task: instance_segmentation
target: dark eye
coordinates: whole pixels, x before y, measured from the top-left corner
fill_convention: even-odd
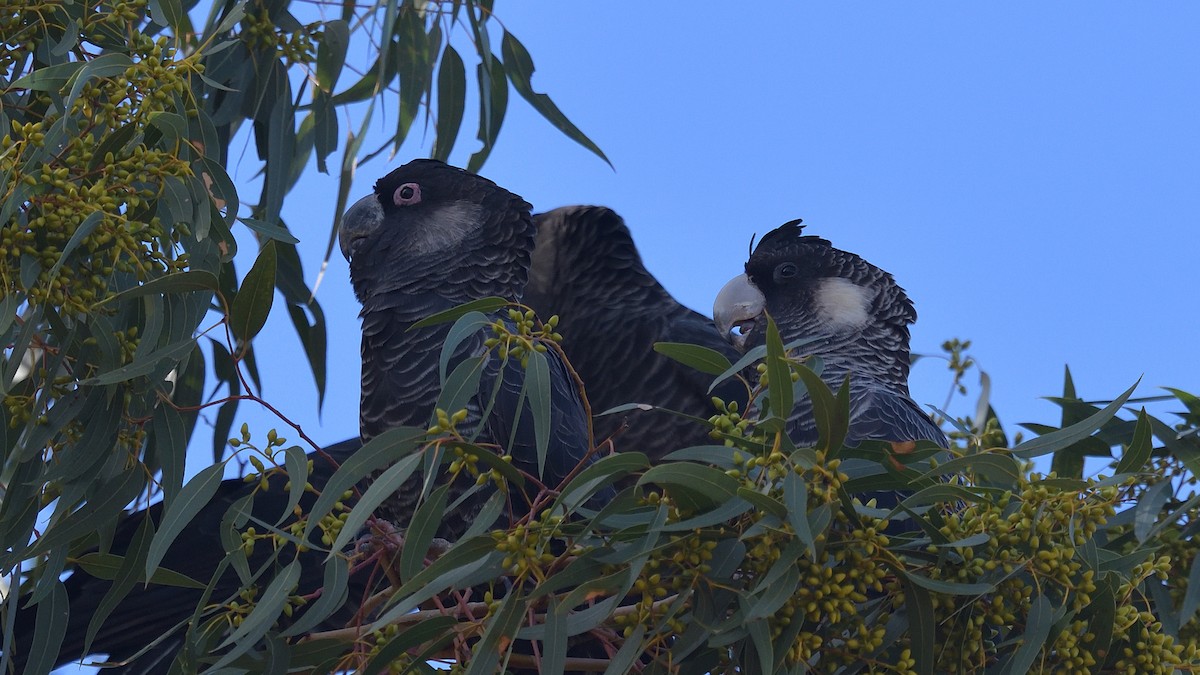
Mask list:
[[[404,183],[396,189],[393,196],[394,202],[397,206],[402,206],[415,204],[421,202],[421,192],[419,183]]]
[[[786,262],[788,263],[783,263],[776,267],[773,275],[776,281],[790,279],[796,276],[798,269],[794,263]]]

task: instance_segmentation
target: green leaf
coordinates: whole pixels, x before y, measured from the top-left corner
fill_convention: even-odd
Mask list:
[[[237,216],[240,206],[239,197],[236,188],[225,169],[215,160],[205,156],[199,161],[201,177],[207,177],[211,183],[206,182],[210,199],[219,201],[214,201],[214,206],[220,205],[225,211],[223,221],[227,226],[232,225]],[[196,235],[197,239],[204,239],[207,234],[197,231]]]
[[[443,52],[438,77],[438,107],[435,139],[432,157],[447,162],[462,123],[466,100],[466,83],[465,68],[461,57],[451,45],[447,44]]]
[[[481,570],[492,569],[499,573],[499,565],[502,555],[495,550],[495,542],[490,536],[485,535],[476,538],[457,541],[451,549],[411,579],[404,582],[396,597],[403,598],[376,620],[371,629],[384,626],[414,609],[427,599]]]
[[[110,580],[115,579],[125,557],[109,553],[89,552],[80,557],[75,563],[90,575],[101,579]],[[149,579],[148,583],[160,585],[197,589],[204,589],[206,585],[184,574],[163,567],[159,567]],[[139,569],[139,581],[146,581],[145,575],[140,574],[144,569]]]
[[[289,499],[287,506],[280,515],[280,520],[276,521],[276,526],[286,517],[291,514],[304,495],[309,478],[308,469],[308,457],[301,446],[291,446],[285,450],[284,455],[285,466],[290,484]]]
[[[89,500],[79,509],[68,513],[57,520],[52,519],[52,524],[36,542],[30,553],[41,554],[65,546],[88,533],[96,531],[102,523],[115,519],[125,505],[131,502],[141,490],[143,483],[140,471],[122,471],[107,480],[95,490],[96,498]],[[73,500],[60,500],[60,506],[65,511]],[[7,501],[13,497],[11,492],[5,495]],[[35,513],[37,501],[33,501]]]
[[[1150,538],[1157,522],[1162,514],[1163,507],[1172,496],[1173,485],[1171,481],[1164,480],[1145,490],[1140,496],[1137,503],[1134,507],[1134,533],[1139,543],[1144,543]]]
[[[509,592],[502,600],[499,608],[492,611],[481,640],[472,647],[473,655],[464,675],[489,675],[498,671],[497,665],[503,654],[510,652],[512,643],[510,638],[515,634],[524,613],[525,605],[520,594],[516,592]]]
[[[905,577],[915,585],[937,593],[949,595],[977,596],[992,592],[997,588],[994,583],[970,583],[950,582],[931,579],[909,571]]]
[[[799,566],[793,564],[783,567],[777,579],[769,584],[764,584],[759,588],[755,588],[755,597],[742,597],[745,618],[749,620],[763,619],[771,616],[793,597],[800,583],[801,577]]]
[[[780,518],[786,518],[789,510],[782,503],[770,496],[745,487],[739,487],[736,494],[741,498],[752,504],[758,510]]]
[[[94,78],[120,77],[133,65],[133,61],[127,54],[112,52],[103,54],[88,61],[74,73],[72,87],[70,92],[64,104],[64,109],[70,110],[86,84]]]
[[[1176,388],[1168,387],[1162,387],[1167,390],[1186,406],[1190,416],[1200,416],[1200,398],[1190,393]]]
[[[915,583],[901,563],[884,561],[895,572],[904,592],[904,607],[908,622],[907,634],[911,637],[911,655],[915,662],[915,670],[920,675],[934,675],[936,662],[935,651],[938,626],[930,594]]]
[[[937,466],[922,475],[923,478],[937,479],[941,476],[960,473],[968,473],[996,485],[1009,486],[1014,484],[1019,479],[1020,469],[1016,461],[1006,453],[1002,454],[987,452],[955,458]]]
[[[59,91],[85,64],[79,60],[36,68],[31,72],[21,77],[10,85],[9,89],[27,89],[35,91]],[[10,129],[5,129],[4,133],[9,133]]]
[[[780,419],[787,419],[792,412],[793,404],[793,389],[789,365],[777,325],[768,314],[765,340],[767,349],[765,364],[768,377],[768,385],[769,407],[772,414]],[[821,438],[827,438],[827,429],[821,429]],[[816,401],[814,401],[814,413],[816,406]],[[821,415],[817,413],[819,421]],[[818,428],[821,428],[818,420]]]
[[[387,3],[382,23],[377,29],[378,35],[384,38],[378,45],[378,61],[375,66],[380,74],[379,84],[381,88],[376,88],[373,93],[378,93],[391,79],[391,75],[387,74],[390,65],[396,60],[392,55],[393,43],[391,37],[396,31],[397,18],[400,14],[400,3]]]
[[[979,501],[979,496],[974,492],[958,485],[944,484],[937,484],[920,490],[905,498],[902,503],[907,507],[911,507],[928,504],[952,503],[956,501],[964,501],[970,503]]]
[[[637,485],[655,484],[667,487],[680,502],[680,506],[699,510],[710,509],[737,496],[738,480],[715,468],[684,462],[654,465],[638,481]]]
[[[1054,452],[1070,446],[1090,436],[1116,415],[1140,382],[1140,378],[1137,382],[1102,410],[1080,422],[1022,443],[1012,450],[1012,455],[1023,458],[1030,458]]]
[[[465,303],[456,307],[433,314],[413,324],[408,330],[412,330],[454,321],[471,312],[488,313],[509,305],[509,301],[498,297],[488,297]]]
[[[552,596],[548,601],[544,622],[545,630],[543,640],[541,668],[543,672],[550,673],[564,672],[568,646],[567,619],[569,612],[564,611]]]
[[[391,496],[395,495],[421,465],[421,453],[413,453],[399,459],[385,471],[371,481],[371,485],[354,506],[330,548],[330,557],[347,546],[353,538],[358,537],[359,532],[376,508]],[[327,484],[322,496],[330,493]]]
[[[619,675],[626,673],[634,672],[634,665],[643,651],[643,643],[647,626],[637,624],[630,635],[624,638],[624,642],[605,670],[605,675]]]
[[[730,369],[732,365],[724,354],[712,349],[698,345],[684,343],[664,342],[656,342],[653,347],[655,351],[698,371],[715,376],[720,375]]]
[[[213,440],[213,462],[221,461],[224,457],[227,442],[230,437],[230,433],[239,402],[238,398],[231,398],[219,406],[213,426],[214,430]]]
[[[1193,559],[1184,595],[1177,620],[1179,625],[1187,624],[1196,614],[1200,606],[1200,565]]]
[[[494,524],[508,505],[508,497],[503,491],[495,490],[476,514],[467,530],[463,534],[461,539],[466,539],[478,536],[491,529]]]
[[[932,545],[939,548],[963,548],[980,546],[989,542],[992,538],[991,533],[981,532],[951,542],[932,544]]]
[[[105,299],[104,303],[111,303],[156,294],[164,295],[183,292],[200,291],[216,291],[219,287],[218,279],[213,273],[203,270],[190,270],[170,274],[150,280],[145,283],[126,290]]]
[[[318,47],[316,70],[316,78],[318,86],[327,94],[332,94],[343,68],[350,39],[350,32],[348,22],[340,19],[333,19],[323,22],[321,40]]]
[[[159,143],[168,147],[173,147],[177,142],[188,140],[189,132],[187,120],[182,116],[174,113],[162,112],[155,112],[150,117],[150,122],[154,129],[162,133],[162,138]]]
[[[495,137],[490,128],[491,116],[491,98],[489,94],[494,88],[492,83],[495,78],[495,64],[500,62],[492,53],[489,31],[487,27],[487,21],[490,16],[490,7],[481,12],[474,2],[466,2],[466,11],[475,44],[476,52],[481,59],[478,65],[479,75],[480,113],[480,140]],[[507,81],[503,80],[502,87],[507,90]]]
[[[502,41],[502,51],[505,70],[516,91],[531,104],[537,112],[568,137],[594,153],[612,167],[611,163],[598,146],[594,143],[565,116],[552,101],[548,95],[534,92],[531,81],[535,68],[531,57],[527,50],[514,35],[505,30]]]
[[[1062,477],[1082,478],[1085,465],[1085,449],[1080,447],[1065,449],[1054,456],[1051,463],[1051,471]],[[1063,401],[1078,401],[1075,387],[1069,366],[1064,366]],[[1081,421],[1081,417],[1073,413],[1073,406],[1062,405],[1062,411],[1060,427],[1066,427],[1077,422]]]
[[[805,545],[810,559],[816,560],[815,539],[808,520],[807,489],[804,479],[794,471],[789,471],[784,479],[784,496],[786,501],[788,521],[791,525],[798,539]]]
[[[477,66],[477,75],[480,93],[480,121],[477,137],[481,144],[480,150],[471,155],[467,165],[467,171],[476,172],[481,168],[494,147],[506,113],[508,98],[508,85],[502,61],[493,54],[489,53],[481,57],[481,61]],[[486,29],[479,34],[487,36]]]
[[[439,381],[445,383],[447,379],[446,374],[448,365],[462,343],[475,336],[481,331],[492,324],[492,319],[480,312],[470,311],[457,318],[454,324],[447,333],[443,343],[439,358]],[[443,407],[451,413],[453,411]]]
[[[572,512],[587,501],[593,494],[606,485],[624,478],[634,472],[649,467],[649,461],[645,454],[634,452],[619,452],[600,458],[578,473],[561,491],[550,511],[556,511],[561,505],[567,514]]]
[[[373,97],[395,77],[397,64],[393,62],[387,62],[377,58],[373,65],[366,70],[364,75],[352,85],[332,97],[331,101],[333,105],[339,106],[371,99],[373,104]],[[380,71],[384,72],[383,85],[380,84]]]
[[[17,317],[17,309],[22,303],[22,298],[20,294],[16,293],[11,293],[0,299],[0,336],[5,336]],[[4,341],[9,342],[6,338]]]
[[[1200,474],[1200,443],[1197,443],[1195,438],[1181,436],[1174,428],[1151,416],[1149,420],[1155,436],[1161,441],[1168,451],[1183,463],[1194,476]]]
[[[392,70],[386,76],[387,82],[398,73],[400,81],[396,132],[393,141],[394,152],[399,149],[417,116],[423,100],[430,89],[436,54],[441,45],[441,38],[435,21],[430,34],[425,33],[425,22],[420,11],[413,7],[406,6],[395,22],[395,32],[399,40],[399,57],[388,64]]]
[[[805,386],[812,403],[813,413],[822,447],[835,451],[839,449],[828,445],[834,436],[834,429],[836,420],[838,402],[827,384],[813,370],[802,364],[793,364],[792,370],[800,375],[800,380]],[[829,456],[837,456],[835,452]],[[790,378],[786,381],[790,384]]]
[[[304,634],[310,631],[345,604],[349,596],[350,562],[341,558],[326,559],[320,597],[304,613],[298,620],[281,633],[281,637],[290,637]]]
[[[187,444],[187,432],[182,417],[172,405],[161,405],[155,410],[152,425],[152,443],[162,471],[160,483],[162,487],[164,505],[169,505],[177,495],[183,484]]]
[[[216,670],[226,663],[230,662],[239,655],[252,648],[257,642],[271,627],[280,615],[290,596],[295,589],[300,577],[301,569],[299,561],[293,560],[276,575],[259,597],[252,611],[244,618],[242,622],[221,644],[221,648],[232,645],[237,645],[222,657],[212,668]]]
[[[2,501],[0,501],[0,541],[11,542],[25,542],[30,540],[39,509],[41,495],[43,463],[39,462],[28,461],[17,464]],[[15,557],[0,556],[0,560],[6,567],[20,563]],[[24,555],[29,547],[14,546],[15,550]],[[64,540],[70,542],[71,537]]]
[[[419,622],[389,639],[384,647],[378,651],[362,672],[367,673],[388,673],[390,664],[409,652],[424,645],[435,648],[445,644],[453,639],[452,627],[459,623],[453,616],[436,616]]]
[[[60,647],[65,637],[69,611],[69,600],[63,581],[55,580],[49,595],[38,604],[31,650],[26,665],[25,673],[49,673],[55,665]]]
[[[755,649],[754,653],[757,657],[757,662],[750,661],[750,670],[762,673],[774,673],[774,651],[771,640],[770,627],[765,619],[759,619],[745,623],[744,626],[751,638],[751,643]]]
[[[1054,622],[1054,613],[1050,601],[1043,595],[1039,593],[1032,603],[1030,607],[1024,630],[1021,636],[1021,645],[1000,671],[1002,675],[1022,675],[1028,673],[1045,645]]]
[[[1116,593],[1121,582],[1118,574],[1100,574],[1096,580],[1096,590],[1091,594],[1090,601],[1086,609],[1089,617],[1089,631],[1096,637],[1089,646],[1097,664],[1104,664],[1110,652],[1114,635],[1117,602]],[[1200,568],[1200,565],[1193,565],[1193,570]]]
[[[300,241],[294,236],[279,222],[269,222],[247,217],[239,217],[238,219],[253,230],[270,240],[274,240],[281,241],[288,244],[295,244]]]
[[[482,355],[465,359],[460,362],[445,381],[435,407],[444,411],[451,415],[460,410],[466,409],[472,397],[479,393],[479,386],[487,357]]]
[[[762,576],[755,587],[755,594],[774,584],[792,569],[796,567],[796,562],[803,553],[804,545],[798,538],[792,538],[787,543],[766,574]]]
[[[161,561],[174,541],[199,511],[211,501],[223,479],[224,464],[218,463],[206,467],[184,485],[170,507],[164,510],[163,518],[158,531],[155,535],[147,555],[145,577],[153,577]]]
[[[546,459],[551,428],[550,413],[550,377],[548,361],[544,353],[536,351],[529,351],[525,379],[523,384],[533,417],[539,477],[545,474],[544,468]],[[549,486],[554,489],[560,486]]]
[[[367,442],[341,465],[329,479],[309,512],[309,521],[304,534],[305,539],[311,535],[318,521],[330,512],[334,504],[341,499],[344,493],[375,470],[396,462],[413,451],[426,436],[425,430],[411,427],[396,427],[385,432]],[[364,515],[368,515],[371,509],[367,508]],[[343,532],[351,528],[344,527]]]
[[[832,456],[836,457],[843,447],[849,431],[850,419],[850,373],[843,380],[834,398],[834,405],[831,412],[831,421],[830,436],[826,444],[835,451]]]
[[[419,506],[413,515],[405,534],[404,545],[400,557],[400,579],[411,579],[424,567],[424,561],[432,541],[445,516],[445,509],[449,485],[447,484],[435,489],[427,500]]]
[[[489,469],[495,469],[512,488],[523,489],[525,480],[520,470],[510,462],[505,461],[492,449],[468,443],[458,442],[456,446],[476,456],[476,460],[484,465]]]
[[[749,366],[765,356],[766,352],[766,345],[759,345],[749,350],[728,369],[716,377],[709,387],[707,393],[711,394],[722,382],[739,374]],[[803,345],[814,342],[816,338],[801,338],[784,345],[785,350],[792,350]]]
[[[110,586],[97,606],[89,622],[86,633],[83,652],[90,652],[93,640],[98,631],[113,611],[136,585],[141,575],[150,541],[154,533],[152,519],[143,517],[133,537]]]
[[[54,279],[64,263],[70,255],[95,229],[104,219],[104,211],[95,211],[85,218],[78,226],[62,250],[48,274],[49,278]]]
[[[1115,469],[1115,473],[1132,473],[1140,471],[1145,466],[1151,455],[1153,448],[1150,422],[1145,407],[1140,410],[1137,420],[1132,441],[1122,455]]]
[[[176,35],[185,34],[181,29],[186,16],[180,0],[149,0],[149,5],[153,22],[159,25],[173,28]]]
[[[276,281],[277,254],[274,241],[268,241],[261,249],[255,262],[245,277],[230,309],[229,324],[234,336],[244,343],[248,343],[263,328],[273,303]]]
[[[742,454],[738,448],[721,445],[706,445],[702,446],[695,446],[674,451],[661,458],[666,461],[690,461],[716,465],[727,470],[735,468],[739,464],[735,460],[735,454]]]
[[[134,361],[126,365],[82,381],[81,385],[107,385],[127,381],[139,376],[146,375],[154,371],[163,360],[170,360],[176,363],[186,357],[193,349],[195,345],[195,338],[188,338],[168,345],[144,355],[135,356]]]

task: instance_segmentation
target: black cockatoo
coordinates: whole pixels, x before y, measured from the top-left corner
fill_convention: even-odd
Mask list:
[[[91,654],[107,654],[110,662],[125,661],[192,616],[204,590],[161,584],[136,584],[107,617],[92,642],[89,652],[83,652],[88,625],[113,583],[77,568],[64,584],[69,600],[69,617],[55,664],[60,666]],[[205,583],[227,556],[220,531],[227,511],[234,503],[250,495],[259,484],[237,479],[223,480],[213,498],[195,516],[185,531],[171,544],[159,566]],[[182,643],[180,629],[126,666],[102,671],[126,675],[167,673]],[[318,490],[323,488],[336,469],[362,445],[356,438],[326,448],[324,453],[309,454],[313,465],[307,480]],[[320,529],[314,533],[315,547],[301,553],[290,552],[301,565],[295,594],[306,595],[323,588],[326,552],[319,549]],[[274,524],[283,514],[290,500],[283,476],[275,476],[269,482],[270,488],[255,495],[252,513],[259,520]],[[16,617],[12,655],[18,673],[24,672],[34,633],[36,612],[50,603],[20,609]],[[145,517],[161,522],[162,502],[128,516],[117,528],[109,551],[125,556]],[[346,603],[320,625],[322,629],[345,627],[367,594],[366,573],[352,575]],[[242,582],[234,568],[229,566],[216,583],[209,602],[223,603],[233,599]],[[249,557],[250,570],[257,571],[271,559],[271,544],[259,542]],[[316,497],[308,493],[301,499],[300,508],[309,509]],[[269,575],[259,582],[263,588],[271,580]],[[280,560],[290,562],[286,551]]]
[[[362,308],[360,431],[364,442],[396,426],[428,427],[440,392],[439,359],[449,328],[448,324],[412,328],[420,319],[467,302],[492,296],[519,301],[526,286],[536,230],[526,201],[489,180],[435,160],[413,160],[377,181],[373,193],[355,203],[344,216],[340,236],[341,249],[349,262],[351,281]],[[459,344],[447,372],[464,359],[485,355],[482,378],[468,405],[468,417],[458,428],[466,431],[482,424],[477,441],[506,448],[518,469],[539,476],[533,415],[521,393],[526,372],[515,357],[506,361],[483,344],[489,335],[481,330]],[[547,356],[550,403],[550,435],[542,483],[556,487],[587,458],[591,449],[586,416],[577,385],[556,352],[550,349]],[[377,509],[377,514],[406,526],[421,491],[412,480]],[[465,530],[487,496],[481,492],[446,517],[438,536],[453,540]],[[494,407],[481,421],[497,379],[501,379]],[[514,510],[520,516],[520,496],[513,496]]]
[[[711,320],[677,302],[645,268],[624,220],[610,208],[598,206],[568,206],[534,216],[539,230],[524,301],[543,318],[559,315],[563,350],[584,382],[593,413],[599,413],[625,403],[644,403],[707,419],[714,412],[711,396],[744,402],[748,392],[739,381],[729,380],[709,395],[711,377],[654,351],[655,342],[680,342],[700,345],[718,351],[734,362],[740,356],[718,333]],[[705,424],[669,414],[634,411],[598,417],[595,423],[595,438],[602,441],[626,422],[630,426],[614,440],[617,450],[645,452],[652,461],[675,449],[712,442]]]
[[[946,436],[909,396],[908,377],[910,368],[909,325],[916,320],[915,307],[891,275],[855,254],[836,249],[826,239],[803,235],[799,220],[787,223],[764,236],[745,265],[745,273],[731,280],[718,294],[713,311],[717,328],[743,350],[764,343],[767,313],[776,321],[783,342],[812,339],[798,348],[802,353],[819,356],[825,365],[821,377],[835,392],[849,373],[850,377],[850,423],[846,443],[854,447],[865,439],[898,442],[928,440],[947,448]],[[811,445],[817,442],[817,429],[808,398],[798,401],[789,422],[789,435],[797,445]]]

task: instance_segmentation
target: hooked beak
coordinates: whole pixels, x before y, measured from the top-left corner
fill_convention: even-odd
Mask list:
[[[339,247],[344,257],[350,261],[355,251],[363,240],[373,233],[379,227],[383,220],[383,210],[376,195],[371,194],[355,202],[345,213],[342,218],[339,230]]]
[[[745,274],[741,274],[729,281],[719,292],[714,302],[713,316],[716,327],[719,333],[740,351],[745,351],[746,343],[751,333],[757,329],[765,309],[765,298],[759,289],[751,283]]]

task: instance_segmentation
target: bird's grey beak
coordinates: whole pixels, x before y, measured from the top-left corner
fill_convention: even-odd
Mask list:
[[[370,235],[379,227],[383,219],[383,211],[378,199],[375,195],[371,194],[359,200],[350,207],[342,217],[339,232],[339,246],[344,257],[350,261],[356,248],[356,244]]]
[[[745,351],[745,345],[750,334],[756,329],[764,313],[765,299],[760,290],[751,282],[745,274],[741,274],[729,281],[719,292],[715,300],[713,314],[716,327],[719,333],[740,351]]]

